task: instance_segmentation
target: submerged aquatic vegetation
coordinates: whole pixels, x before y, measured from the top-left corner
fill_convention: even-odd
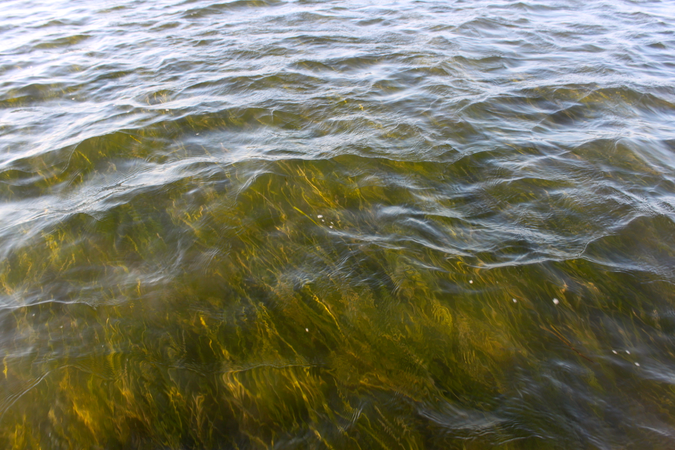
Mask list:
[[[637,339],[670,339],[640,300],[670,295],[666,283],[633,281],[633,298],[628,298],[626,275],[599,270],[597,265],[581,260],[483,268],[474,257],[449,254],[440,247],[407,240],[405,222],[391,220],[406,206],[408,220],[424,220],[429,233],[445,225],[445,218],[425,213],[414,189],[400,189],[371,181],[374,173],[413,173],[430,186],[438,175],[436,164],[410,166],[344,156],[331,162],[293,161],[224,165],[203,163],[203,175],[179,183],[168,196],[139,195],[109,210],[110,219],[74,214],[11,255],[2,267],[4,289],[29,301],[3,314],[4,351],[2,437],[7,448],[78,447],[89,441],[103,448],[227,448],[311,445],[338,448],[425,448],[441,446],[479,448],[501,442],[515,449],[534,439],[538,448],[558,445],[537,435],[574,434],[574,427],[598,426],[608,420],[591,398],[610,395],[620,402],[635,402],[624,390],[629,355],[610,363],[611,349],[630,347]],[[638,404],[662,415],[673,399],[647,391]],[[569,423],[557,423],[545,417],[553,413],[578,417]],[[562,382],[583,394],[569,398],[554,384]]]
[[[0,33],[12,62],[0,66],[0,447],[10,449],[241,449],[245,448],[410,449],[540,449],[673,448],[675,407],[673,380],[675,188],[673,148],[672,13],[657,3],[576,4],[403,2],[375,6],[347,2],[179,1],[101,4],[86,1],[45,7],[5,1]]]

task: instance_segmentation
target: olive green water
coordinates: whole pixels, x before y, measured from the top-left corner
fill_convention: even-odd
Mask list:
[[[537,2],[475,1],[373,3],[341,1],[72,1],[34,2],[0,0],[0,447],[10,449],[670,449],[675,443],[675,10],[666,1]]]

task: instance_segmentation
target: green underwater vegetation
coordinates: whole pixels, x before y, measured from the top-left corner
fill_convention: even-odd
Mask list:
[[[149,184],[96,215],[68,211],[49,228],[25,228],[15,248],[0,264],[0,282],[7,295],[24,304],[2,310],[3,361],[0,414],[0,442],[3,448],[163,448],[403,448],[557,448],[561,447],[594,448],[582,431],[591,426],[609,441],[623,428],[612,405],[597,404],[594,398],[607,398],[653,420],[671,420],[675,392],[634,374],[650,364],[627,352],[655,341],[665,352],[674,326],[653,312],[654,298],[672,301],[671,285],[657,279],[641,280],[580,258],[527,264],[507,263],[522,252],[517,241],[497,251],[488,247],[481,256],[460,249],[461,243],[479,239],[486,226],[438,212],[466,209],[474,202],[490,201],[490,193],[453,197],[451,190],[473,175],[468,168],[479,156],[441,164],[402,162],[345,155],[328,160],[246,161],[224,164],[206,150],[198,157],[178,145],[162,164],[192,173],[158,189]],[[99,177],[115,177],[120,164],[127,164],[120,183],[132,183],[135,171],[133,158],[143,158],[142,136],[122,133],[77,147],[67,168],[28,187],[57,197],[64,182],[71,190]],[[500,191],[512,203],[526,192],[518,185]]]
[[[414,450],[672,450],[675,442],[675,104],[675,17],[671,2],[616,0],[603,2],[455,1],[202,0],[5,2],[0,21],[0,450],[235,450],[239,449]]]

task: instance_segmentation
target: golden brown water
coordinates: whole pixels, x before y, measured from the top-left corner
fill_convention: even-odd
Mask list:
[[[246,448],[409,449],[670,449],[675,443],[675,171],[675,17],[669,2],[511,2],[507,1],[378,3],[323,1],[74,1],[0,1],[0,358],[0,447],[20,449],[242,449]]]

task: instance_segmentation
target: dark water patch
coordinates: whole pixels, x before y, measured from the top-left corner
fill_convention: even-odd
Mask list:
[[[79,44],[84,41],[92,37],[88,35],[74,35],[70,36],[61,38],[57,38],[47,42],[42,42],[34,46],[35,49],[54,49],[63,47],[67,47]]]
[[[279,1],[255,0],[239,0],[235,1],[211,4],[207,6],[201,6],[187,10],[183,13],[183,17],[194,19],[198,19],[212,15],[242,8],[261,8],[279,5],[284,3]]]
[[[614,266],[618,268],[636,270],[640,267],[652,270],[668,279],[672,278],[673,258],[670,247],[667,243],[674,237],[675,225],[672,218],[660,216],[652,218],[638,218],[623,226],[620,232],[591,243],[584,252],[590,259]],[[635,247],[634,241],[637,235],[641,236],[642,245]]]

